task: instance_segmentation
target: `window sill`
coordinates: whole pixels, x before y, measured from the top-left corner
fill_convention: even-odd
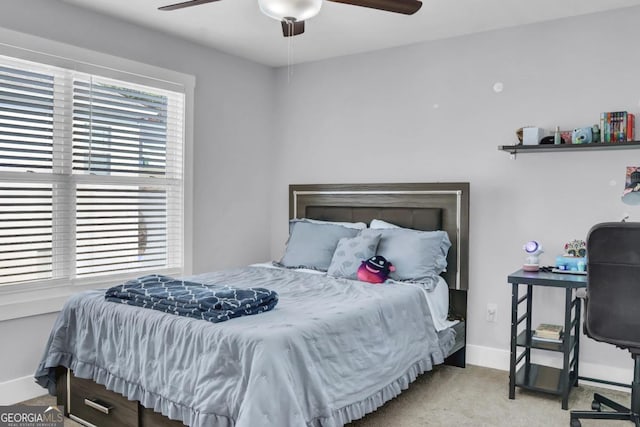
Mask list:
[[[0,303],[0,322],[10,320],[33,316],[59,312],[68,298],[76,291],[67,291],[66,293],[51,297],[43,297],[28,301],[24,301],[13,303]]]
[[[139,271],[134,274],[104,277],[96,277],[66,284],[59,284],[55,286],[48,284],[39,283],[15,285],[10,285],[0,288],[0,322],[15,319],[59,312],[69,297],[80,292],[93,289],[107,288],[130,279],[148,274],[162,274],[176,276],[182,276],[182,271],[170,270]]]

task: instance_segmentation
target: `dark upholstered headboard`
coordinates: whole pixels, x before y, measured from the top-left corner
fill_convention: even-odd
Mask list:
[[[338,184],[316,185],[290,185],[290,218],[308,218],[333,221],[348,221],[369,223],[373,219],[380,219],[404,227],[427,231],[443,229],[448,232],[452,245],[447,258],[448,263],[447,270],[443,275],[450,288],[460,290],[468,290],[469,183],[410,183],[406,184]]]

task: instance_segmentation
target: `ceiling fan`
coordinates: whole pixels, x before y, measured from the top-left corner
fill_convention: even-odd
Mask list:
[[[305,21],[318,13],[321,7],[323,0],[258,0],[259,6],[261,10],[264,14],[281,22],[283,34],[286,37],[296,36],[305,32]],[[335,2],[376,9],[385,11],[410,15],[418,11],[422,7],[422,2],[418,0],[328,0]],[[175,4],[160,7],[159,10],[166,11],[170,11],[213,2],[220,0],[191,0]]]

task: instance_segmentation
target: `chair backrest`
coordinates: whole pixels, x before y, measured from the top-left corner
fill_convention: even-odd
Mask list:
[[[590,231],[587,239],[588,277],[585,329],[586,334],[596,340],[610,343],[635,352],[640,351],[640,223],[630,222],[596,224]]]

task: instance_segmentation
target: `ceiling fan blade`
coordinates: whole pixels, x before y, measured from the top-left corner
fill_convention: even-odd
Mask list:
[[[188,7],[214,2],[220,0],[192,0],[184,2],[160,7],[157,9],[164,11],[170,11]]]
[[[418,11],[422,7],[422,2],[417,0],[328,0],[330,1],[364,7],[377,9],[385,11],[411,15]]]
[[[289,37],[298,35],[304,33],[305,29],[305,21],[282,20],[281,22],[283,34],[284,37]]]

